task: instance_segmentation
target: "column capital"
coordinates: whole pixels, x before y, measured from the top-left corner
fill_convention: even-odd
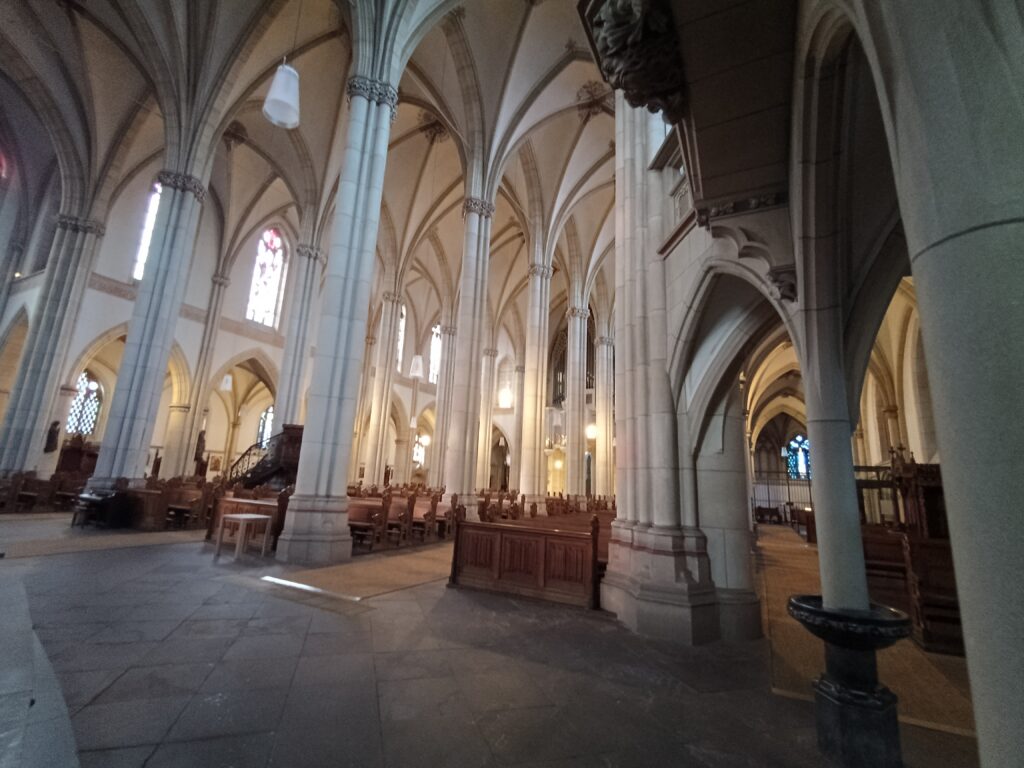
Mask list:
[[[389,291],[383,294],[383,300],[387,302],[395,303],[396,304],[401,302],[401,295],[398,293]]]
[[[366,345],[370,346],[375,344],[376,342],[376,337],[371,335],[366,335],[365,340]]]
[[[442,325],[440,329],[441,333],[445,335],[455,336],[457,331],[456,326],[452,325]]]
[[[227,287],[230,283],[230,279],[227,275],[219,274],[220,273],[212,275],[211,282],[215,285],[219,287]]]
[[[483,350],[483,355],[489,357],[497,357],[499,351],[495,348],[487,348]]]
[[[487,201],[480,198],[468,197],[464,199],[463,210],[463,216],[474,213],[484,218],[488,218],[492,217],[495,211],[495,206]]]
[[[614,347],[614,338],[606,336],[600,336],[596,338],[596,345],[601,346]]]
[[[524,365],[517,365],[514,370],[515,370],[515,373],[525,373],[526,371],[526,366]]]
[[[200,204],[204,203],[206,198],[207,192],[205,187],[199,179],[191,175],[168,170],[163,170],[158,173],[157,178],[158,182],[163,186],[184,191],[191,192]]]
[[[295,250],[297,256],[319,263],[322,265],[326,262],[323,252],[320,248],[307,244],[298,244]]]
[[[533,277],[550,278],[554,272],[550,266],[534,263],[536,264],[530,264],[528,271],[528,276]]]
[[[350,100],[357,96],[379,105],[390,107],[392,121],[397,113],[398,93],[395,87],[386,82],[357,75],[349,79],[347,86],[347,93]]]
[[[76,233],[86,233],[101,236],[105,235],[105,228],[102,223],[94,220],[85,219],[65,214],[59,214],[57,220],[57,228],[66,229]]]
[[[175,412],[186,413],[190,411],[190,405],[186,403],[182,404],[173,404],[169,405],[169,411]]]
[[[567,316],[573,318],[581,318],[585,319],[589,317],[590,313],[588,307],[578,307],[572,306],[567,309]]]
[[[62,385],[59,389],[60,395],[66,397],[73,397],[78,394],[78,390],[77,386],[69,385]]]
[[[898,415],[899,410],[898,406],[890,405],[882,408],[882,413],[888,416],[894,416]]]

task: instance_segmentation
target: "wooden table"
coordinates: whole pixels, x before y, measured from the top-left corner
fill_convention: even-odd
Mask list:
[[[246,541],[250,533],[250,528],[254,529],[260,522],[264,522],[264,539],[261,554],[265,556],[269,546],[272,516],[250,513],[239,513],[237,514],[226,514],[222,516],[217,539],[215,557],[219,557],[223,541],[225,527],[234,527],[236,531],[235,558],[240,558],[244,551]]]

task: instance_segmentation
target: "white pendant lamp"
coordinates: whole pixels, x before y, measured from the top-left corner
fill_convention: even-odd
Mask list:
[[[285,61],[278,67],[264,102],[262,113],[268,121],[277,126],[287,129],[293,129],[299,126],[300,110],[300,94],[299,75],[297,71]]]

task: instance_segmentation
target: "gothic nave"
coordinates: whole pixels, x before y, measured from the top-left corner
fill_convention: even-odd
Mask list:
[[[1024,606],[1020,594],[1024,405],[1016,383],[1024,369],[1024,263],[1016,235],[1024,226],[1024,16],[1014,0],[883,4],[864,0],[167,0],[6,0],[0,7],[0,596],[4,608],[0,766],[637,765],[1024,766]]]

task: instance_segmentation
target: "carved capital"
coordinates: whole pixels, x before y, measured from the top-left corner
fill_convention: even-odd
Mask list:
[[[771,285],[771,292],[775,299],[792,302],[797,300],[797,283],[796,268],[792,265],[777,267],[770,269],[768,275]]]
[[[498,353],[498,350],[494,348],[487,348],[483,350],[483,355],[487,357],[497,357]]]
[[[541,264],[531,264],[528,270],[529,277],[551,278],[553,272],[552,267]]]
[[[105,227],[99,222],[92,220],[84,219],[64,214],[58,214],[57,227],[77,233],[86,233],[101,236],[105,235]]]
[[[612,337],[604,336],[600,336],[596,338],[596,345],[601,346],[614,347],[614,340]]]
[[[383,295],[383,300],[387,302],[396,303],[396,304],[401,302],[401,295],[397,293],[393,292],[385,292]]]
[[[443,335],[455,336],[457,330],[456,326],[452,325],[442,325],[440,330]]]
[[[226,287],[230,284],[230,280],[227,275],[219,274],[215,274],[211,279],[212,283],[217,286],[222,287]]]
[[[323,265],[326,260],[321,249],[307,244],[299,244],[296,248],[296,254],[300,257],[319,263]]]
[[[463,213],[464,217],[470,213],[474,213],[485,218],[490,218],[495,213],[495,206],[483,199],[470,197],[465,199],[463,207]]]
[[[375,337],[371,335],[367,335],[365,338],[365,342],[367,346],[371,346],[375,344],[376,343],[376,339]]]
[[[589,308],[585,307],[569,307],[567,310],[567,316],[571,318],[577,318],[586,319],[590,316]]]
[[[580,10],[583,22],[589,33],[602,75],[614,89],[622,90],[627,101],[633,107],[646,107],[653,112],[661,111],[670,123],[677,123],[683,118],[685,80],[676,30],[667,0],[596,0]]]
[[[517,365],[515,368],[515,373],[518,373],[525,374],[526,368],[524,365]]]
[[[204,186],[199,179],[193,176],[168,170],[163,170],[158,173],[157,180],[162,186],[189,192],[193,194],[199,203],[204,203],[206,198],[207,192]]]
[[[393,121],[397,113],[398,93],[395,87],[386,82],[360,76],[354,76],[347,83],[347,93],[350,100],[357,96],[379,105],[389,106],[391,113],[391,117]]]

